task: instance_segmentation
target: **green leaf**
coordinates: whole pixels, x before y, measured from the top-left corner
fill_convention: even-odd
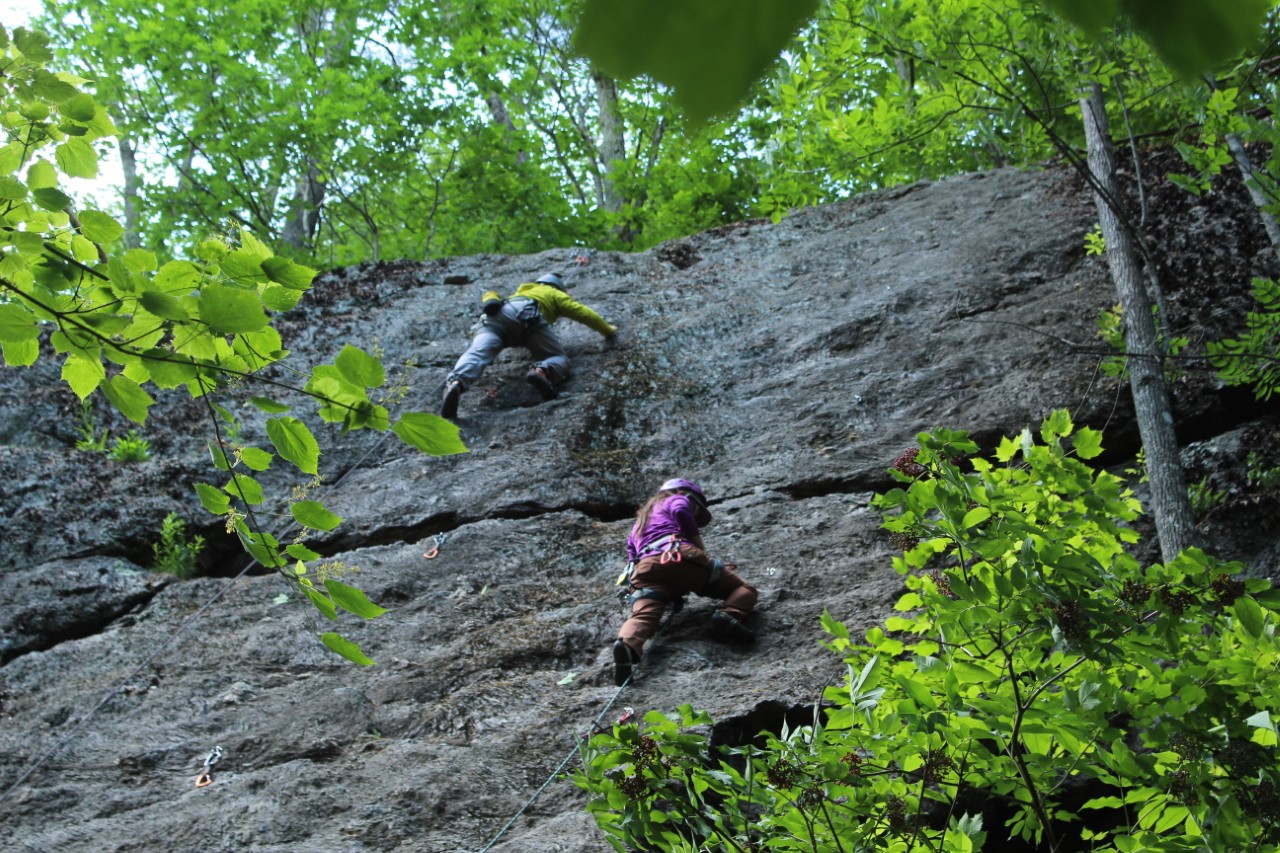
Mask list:
[[[222,261],[222,272],[234,281],[244,283],[259,283],[265,281],[260,259],[253,254],[242,249],[238,249],[228,254]]]
[[[1240,625],[1250,637],[1256,640],[1261,638],[1265,622],[1265,615],[1263,610],[1252,598],[1245,596],[1236,599],[1232,605],[1232,609]]]
[[[460,439],[458,426],[432,413],[410,412],[401,416],[390,429],[407,444],[434,456],[444,456],[468,451]]]
[[[40,328],[34,314],[19,305],[11,303],[0,303],[0,341],[7,342],[20,342],[36,340],[40,333]]]
[[[37,206],[50,211],[61,211],[72,204],[71,198],[56,188],[47,187],[32,189],[31,195]]]
[[[123,375],[116,375],[101,387],[108,400],[128,419],[139,424],[145,423],[148,410],[156,401],[131,379]]]
[[[264,489],[255,479],[245,474],[232,473],[231,478],[224,488],[227,493],[242,500],[249,505],[256,505],[262,503],[265,497]]]
[[[178,321],[190,319],[190,315],[183,301],[160,291],[147,290],[140,295],[139,300],[144,308],[152,314],[163,319]]]
[[[335,360],[335,366],[348,381],[365,388],[377,388],[385,383],[385,371],[380,361],[357,347],[346,344]]]
[[[153,382],[160,388],[175,388],[196,378],[198,371],[188,358],[163,348],[151,348],[142,354]]]
[[[967,661],[956,659],[951,663],[951,668],[960,683],[985,683],[997,680],[1001,677],[1000,673],[993,671],[982,665]]]
[[[291,462],[303,472],[314,475],[318,472],[319,446],[311,432],[303,422],[294,417],[269,418],[266,425],[268,436],[281,457]]]
[[[267,319],[256,291],[216,284],[210,284],[201,291],[199,299],[199,316],[215,333],[226,334],[257,331],[267,325]]]
[[[85,399],[106,379],[105,367],[99,359],[86,357],[74,352],[69,354],[63,364],[61,377],[69,386],[81,401]]]
[[[60,104],[68,101],[75,97],[80,92],[77,88],[61,79],[53,73],[40,69],[33,74],[31,90],[35,95],[44,100]]]
[[[300,524],[305,527],[317,530],[328,531],[337,527],[343,519],[330,511],[321,502],[308,500],[295,501],[290,506],[290,511],[295,520]]]
[[[799,27],[818,8],[815,0],[586,0],[573,41],[575,46],[602,70],[613,77],[628,78],[646,74],[675,89],[675,100],[695,123],[732,110],[744,98],[753,82],[771,65]]]
[[[87,239],[99,244],[109,244],[120,238],[125,230],[111,216],[95,210],[84,210],[79,215],[81,226],[81,232]]]
[[[1124,5],[1138,27],[1148,38],[1155,50],[1168,65],[1187,79],[1210,70],[1219,63],[1229,59],[1257,42],[1261,25],[1272,5],[1271,0],[1234,0],[1228,3],[1203,0],[1125,0]]]
[[[1041,430],[1041,438],[1047,444],[1052,443],[1054,439],[1069,435],[1073,428],[1069,413],[1064,408],[1053,411],[1042,423]]]
[[[289,406],[267,398],[259,396],[254,396],[249,399],[250,403],[260,410],[269,414],[281,414],[290,410]]]
[[[991,511],[988,507],[980,505],[967,512],[964,517],[962,523],[961,528],[967,530],[976,526],[991,517]]]
[[[331,649],[347,659],[362,666],[374,665],[374,661],[363,654],[358,645],[345,639],[333,632],[327,632],[321,635],[322,642]]]
[[[62,144],[58,145],[55,150],[55,159],[62,172],[71,177],[89,179],[95,179],[98,174],[98,158],[91,144],[80,137],[72,137]]]
[[[1082,459],[1093,459],[1102,453],[1102,433],[1089,427],[1081,427],[1074,435],[1072,441],[1077,456]]]
[[[270,453],[257,447],[245,446],[239,450],[241,459],[248,468],[255,471],[263,471],[268,469],[274,456]]]
[[[272,284],[263,289],[261,296],[263,304],[270,310],[278,312],[284,312],[296,307],[303,294],[299,291],[288,289],[276,284]]]
[[[223,491],[211,485],[204,483],[196,483],[195,488],[198,496],[202,504],[207,511],[215,515],[224,515],[230,508],[230,497]]]
[[[301,561],[307,561],[319,559],[321,555],[314,551],[299,543],[292,543],[284,549],[291,556]]]
[[[97,105],[92,95],[84,92],[73,96],[62,105],[61,111],[64,116],[80,122],[87,122],[93,119],[97,110]]]
[[[325,588],[339,607],[364,619],[372,619],[386,612],[386,609],[374,604],[362,590],[330,578],[324,581]]]
[[[0,353],[2,353],[4,363],[12,367],[29,366],[36,362],[40,354],[40,348],[38,340],[28,340],[30,341],[10,342],[0,341]]]
[[[336,621],[338,617],[336,604],[328,597],[318,591],[307,583],[304,583],[300,586],[316,608],[329,620]]]
[[[28,167],[26,181],[27,185],[33,190],[41,189],[56,188],[58,183],[57,171],[53,165],[45,160],[37,160]]]
[[[316,273],[313,269],[298,264],[286,258],[276,257],[271,257],[261,261],[261,267],[270,280],[292,290],[303,291],[309,289]]]
[[[48,47],[49,38],[42,33],[30,30],[19,26],[13,33],[13,44],[24,56],[36,63],[45,63],[54,60],[54,55]]]
[[[0,176],[0,200],[9,201],[21,201],[26,199],[28,192],[28,188],[19,180],[11,176]]]

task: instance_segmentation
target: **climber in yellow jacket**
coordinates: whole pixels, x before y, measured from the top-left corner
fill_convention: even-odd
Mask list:
[[[555,386],[566,380],[569,374],[569,362],[563,347],[550,326],[563,316],[583,324],[611,340],[618,330],[593,310],[570,297],[561,276],[548,272],[534,281],[521,284],[512,295],[504,299],[495,290],[484,294],[484,317],[479,330],[446,379],[440,412],[442,417],[455,420],[461,393],[476,382],[502,349],[513,346],[525,347],[535,360],[526,377],[545,400],[553,399],[557,394]]]

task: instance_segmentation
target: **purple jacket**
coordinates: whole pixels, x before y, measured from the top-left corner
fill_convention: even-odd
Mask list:
[[[637,531],[634,526],[627,540],[627,556],[629,562],[637,562],[641,557],[646,547],[665,537],[674,535],[677,539],[687,542],[700,535],[700,529],[695,519],[693,503],[687,495],[675,494],[664,499],[654,506],[644,530]]]

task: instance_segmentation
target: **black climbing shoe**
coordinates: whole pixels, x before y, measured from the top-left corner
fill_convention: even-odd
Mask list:
[[[458,407],[459,399],[463,389],[459,381],[454,380],[446,383],[440,411],[440,416],[451,421],[456,419]]]
[[[557,393],[544,369],[536,367],[529,368],[527,376],[527,381],[537,390],[544,401],[556,398]]]
[[[634,666],[639,662],[640,658],[623,640],[617,639],[613,647],[614,671],[615,686],[623,686],[631,676]]]
[[[744,645],[754,644],[756,638],[754,633],[738,618],[724,611],[716,611],[711,618],[711,629],[713,637],[720,641]]]

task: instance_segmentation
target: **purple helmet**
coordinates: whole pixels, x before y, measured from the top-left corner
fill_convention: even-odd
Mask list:
[[[701,500],[705,502],[706,498],[700,487],[695,483],[689,480],[681,478],[669,479],[661,485],[660,491],[672,491],[682,489],[691,491],[698,496]]]

